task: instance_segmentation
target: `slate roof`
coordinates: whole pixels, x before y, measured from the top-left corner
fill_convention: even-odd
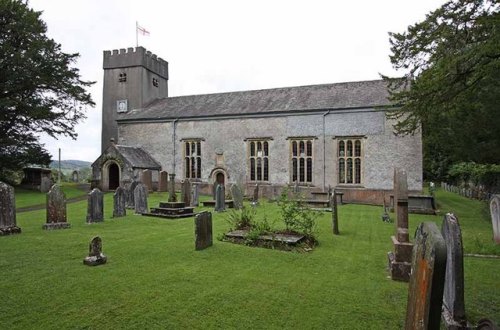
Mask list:
[[[133,168],[156,169],[161,169],[161,165],[147,152],[141,148],[137,147],[133,147],[121,145],[116,145],[115,147],[120,154],[130,163]]]
[[[387,86],[383,80],[366,81],[304,86],[257,90],[223,93],[169,97],[155,100],[144,108],[136,109],[118,115],[118,120],[124,120],[192,118],[198,117],[271,114],[289,112],[361,108],[369,108],[389,105]]]

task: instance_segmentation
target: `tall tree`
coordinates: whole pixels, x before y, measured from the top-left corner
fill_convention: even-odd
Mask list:
[[[86,88],[94,82],[82,81],[77,68],[72,67],[79,54],[67,54],[61,51],[61,45],[46,36],[46,24],[40,19],[41,13],[29,8],[27,1],[13,0],[0,0],[0,180],[8,180],[9,172],[18,170],[29,163],[46,164],[50,163],[50,156],[39,141],[39,133],[45,133],[53,137],[64,135],[76,138],[75,125],[85,117],[84,112],[85,106],[95,106]]]
[[[492,0],[452,0],[426,16],[425,20],[410,27],[403,33],[390,33],[391,53],[390,59],[394,68],[404,71],[404,79],[393,79],[384,77],[389,83],[392,101],[400,107],[389,113],[389,117],[399,121],[394,127],[397,134],[411,134],[422,128],[424,147],[424,168],[428,177],[440,176],[452,162],[463,161],[473,161],[481,163],[500,163],[500,60],[500,3]]]

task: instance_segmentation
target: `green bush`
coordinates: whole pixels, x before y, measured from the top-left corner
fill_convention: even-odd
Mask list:
[[[317,212],[310,209],[304,205],[302,196],[298,194],[293,195],[292,199],[288,198],[288,189],[284,189],[281,194],[278,203],[280,210],[281,218],[285,225],[287,231],[293,231],[304,235],[310,238],[314,238],[316,229],[316,221],[318,216]]]
[[[225,220],[229,223],[231,230],[235,230],[251,228],[253,226],[256,213],[254,209],[243,206],[241,210],[232,209],[228,214]]]
[[[475,186],[482,185],[488,191],[497,191],[500,187],[500,165],[496,164],[479,164],[472,162],[460,162],[462,163],[457,163],[451,166],[448,172],[449,176],[451,182],[457,185],[468,184],[466,183],[472,182]]]

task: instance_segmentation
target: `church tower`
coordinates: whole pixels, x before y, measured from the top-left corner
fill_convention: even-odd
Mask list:
[[[103,88],[103,103],[102,120],[101,153],[109,146],[109,142],[111,138],[118,142],[118,132],[116,120],[118,113],[129,111],[133,109],[142,108],[155,99],[160,98],[168,97],[168,62],[156,56],[142,47],[131,48],[109,51],[104,51],[103,56],[104,81]]]

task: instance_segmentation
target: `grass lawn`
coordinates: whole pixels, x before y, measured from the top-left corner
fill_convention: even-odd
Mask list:
[[[214,246],[202,251],[194,251],[194,218],[170,220],[132,215],[112,220],[112,194],[105,194],[105,222],[89,225],[85,223],[86,201],[68,204],[68,218],[73,228],[48,232],[41,229],[45,219],[45,210],[19,213],[17,218],[23,234],[0,238],[0,293],[0,323],[4,329],[131,328],[171,328],[194,329],[221,328],[372,329],[403,329],[407,295],[407,284],[387,279],[387,252],[392,249],[390,237],[395,225],[381,222],[382,207],[355,205],[339,206],[340,237],[331,235],[331,214],[325,213],[319,218],[318,231],[319,246],[311,253],[298,253],[248,247],[219,241],[214,238],[228,230],[227,213],[213,213]],[[499,284],[500,259],[465,257],[465,289],[467,314],[473,323],[486,316],[500,322],[500,288]],[[500,254],[500,249],[491,242],[491,225],[481,203],[438,190],[437,197],[443,211],[455,210],[463,227],[464,247],[467,253]],[[97,267],[84,266],[82,262],[88,251],[88,244],[95,235],[101,236],[108,263]],[[278,213],[277,205],[263,202],[258,208],[258,216],[275,217]],[[441,222],[441,216],[410,215],[411,234],[422,220]],[[150,194],[149,206],[157,206],[157,201],[166,200],[166,194]]]
[[[21,208],[30,206],[45,205],[46,201],[46,193],[42,193],[38,191],[32,190],[27,189],[19,187],[15,187],[16,208]],[[79,184],[73,183],[63,183],[62,188],[65,194],[67,199],[82,196],[87,194],[87,192],[83,190],[78,188]]]

